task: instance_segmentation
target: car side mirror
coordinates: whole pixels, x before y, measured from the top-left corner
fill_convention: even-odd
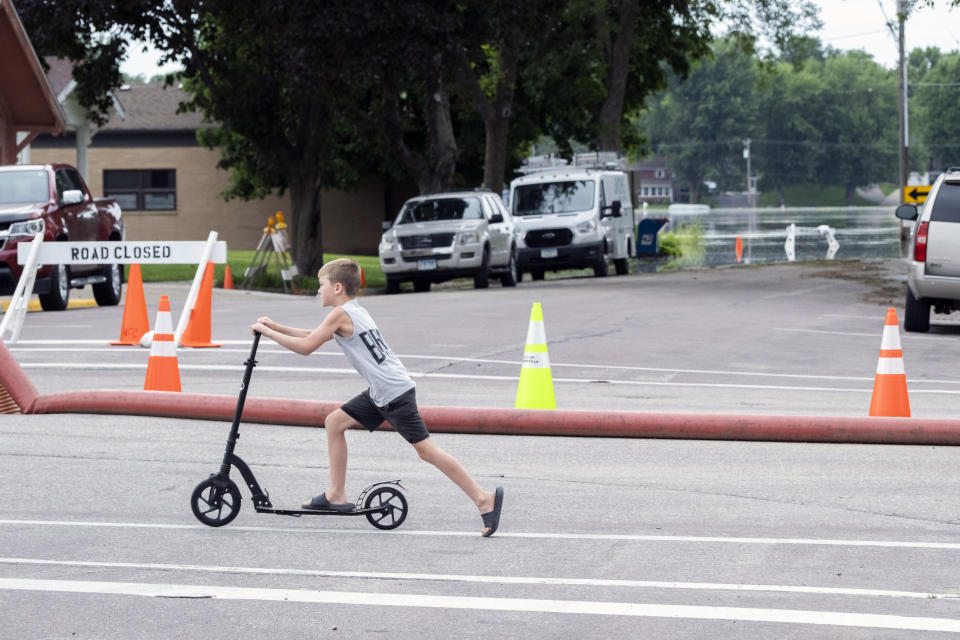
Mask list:
[[[503,215],[499,213],[495,213],[489,218],[489,223],[493,224],[498,223],[503,223],[504,221]]]
[[[64,205],[72,205],[82,203],[84,200],[84,193],[80,190],[64,190],[62,197],[62,201]]]
[[[918,216],[918,211],[916,206],[912,204],[901,204],[895,211],[895,217],[905,220],[916,220]]]
[[[384,231],[388,230],[393,226],[393,222],[388,220],[389,221],[383,221],[381,224],[382,230]]]
[[[621,213],[622,205],[619,200],[614,200],[607,207],[603,207],[601,213],[601,217],[621,217]]]

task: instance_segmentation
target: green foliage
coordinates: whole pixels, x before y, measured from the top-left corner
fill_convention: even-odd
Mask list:
[[[921,80],[915,91],[911,106],[913,110],[911,128],[920,132],[929,155],[926,164],[931,167],[939,170],[960,164],[960,120],[957,116],[960,103],[960,53],[956,52],[939,56],[927,56],[936,59]]]
[[[658,240],[658,247],[659,255],[670,258],[661,268],[661,270],[673,270],[702,268],[705,263],[705,256],[706,252],[703,240],[703,229],[699,220],[688,224],[678,225],[677,229],[669,231],[661,235]]]

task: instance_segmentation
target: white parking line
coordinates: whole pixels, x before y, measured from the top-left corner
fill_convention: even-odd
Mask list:
[[[632,386],[640,386],[697,388],[740,389],[785,391],[857,393],[872,394],[872,387],[854,388],[724,383],[679,382],[586,378],[574,378],[552,377],[553,383],[587,384],[598,383]],[[88,370],[145,370],[146,363],[125,364],[121,363],[21,363],[21,367],[25,369]],[[487,380],[507,381],[513,383],[519,380],[519,375],[514,376],[428,372],[407,371],[412,378],[426,379]],[[326,373],[342,375],[359,376],[354,369],[342,368],[306,367],[294,367],[258,365],[258,371],[309,374]],[[215,365],[179,363],[179,371],[204,371],[237,372],[239,367],[232,365]],[[960,395],[960,390],[932,389],[922,389],[912,388],[910,394],[927,394]],[[917,384],[930,381],[913,381]]]
[[[960,543],[951,542],[862,540],[842,539],[685,536],[633,534],[611,534],[544,532],[514,532],[498,531],[497,538],[627,541],[632,542],[675,542],[697,544],[783,545],[920,549],[960,550]],[[228,530],[253,532],[331,534],[445,537],[478,536],[475,531],[395,530],[386,532],[372,529],[327,529],[307,527],[232,526]],[[47,527],[51,526],[183,530],[209,531],[208,527],[198,524],[85,521],[63,521],[0,519],[0,526],[30,526]]]
[[[533,585],[636,588],[684,590],[704,590],[750,592],[762,592],[918,599],[960,599],[960,591],[948,593],[920,592],[869,589],[778,585],[766,585],[656,581],[538,577],[494,576],[384,572],[365,572],[249,567],[216,566],[185,564],[70,561],[24,558],[0,558],[0,564],[71,567],[171,571],[257,575],[275,575],[359,579],[398,580]]]
[[[797,374],[762,371],[669,368],[579,363],[554,362],[550,363],[552,369],[591,369],[661,373],[670,375],[683,374],[731,376],[795,379],[828,380],[844,380],[854,382],[873,382],[873,376],[843,376],[816,374]],[[517,360],[478,358],[438,355],[398,354],[400,360],[433,360],[448,363],[473,363],[506,365],[519,367],[521,363]],[[13,352],[99,352],[139,354],[145,358],[149,355],[149,351],[138,349],[118,349],[106,347],[94,348],[51,348],[33,347],[25,348],[19,346],[7,348]],[[960,379],[907,379],[911,383],[930,383],[960,385]],[[221,349],[214,351],[206,350],[205,353],[249,353],[248,349]],[[311,357],[329,357],[343,358],[342,352],[316,352]],[[292,355],[289,351],[274,349],[265,350],[261,348],[257,352],[281,355]],[[28,341],[21,340],[16,344],[47,344],[59,342],[42,340]],[[65,344],[92,343],[103,345],[102,341],[61,341]],[[293,367],[279,370],[310,371],[314,369]],[[194,349],[183,349],[180,353],[189,353]],[[263,370],[271,365],[258,365]],[[232,341],[221,341],[226,345]],[[516,380],[518,376],[507,379]],[[20,366],[37,366],[28,364]],[[234,369],[239,367],[226,367]]]
[[[775,623],[893,629],[916,631],[934,631],[960,633],[960,621],[942,618],[918,617],[828,611],[652,604],[617,602],[425,595],[412,595],[372,592],[348,592],[283,589],[149,583],[0,578],[0,590],[12,590],[174,598],[214,598],[218,599],[376,606],[546,613],[764,622]]]

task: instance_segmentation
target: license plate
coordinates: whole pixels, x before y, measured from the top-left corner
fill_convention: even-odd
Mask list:
[[[437,264],[436,259],[432,258],[430,259],[420,259],[418,262],[418,268],[420,271],[435,270],[437,269]]]
[[[546,248],[541,250],[541,258],[558,258],[558,249],[554,248]]]

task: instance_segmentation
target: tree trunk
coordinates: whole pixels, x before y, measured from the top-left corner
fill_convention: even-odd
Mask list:
[[[697,204],[699,201],[699,189],[700,179],[689,181],[690,204]]]
[[[845,187],[845,193],[846,201],[848,206],[853,206],[855,203],[855,186],[852,184],[847,184]]]
[[[404,138],[404,129],[398,97],[399,91],[388,76],[384,81],[383,105],[384,111],[384,135],[403,166],[415,181],[421,194],[436,193],[450,188],[459,153],[453,129],[448,92],[442,78],[442,70],[439,59],[429,71],[425,82],[424,111],[427,137],[424,153],[411,149]]]
[[[778,184],[776,188],[777,198],[778,196],[778,202],[780,206],[784,206],[785,204],[784,188],[782,184]]]
[[[510,121],[516,85],[517,68],[519,55],[519,38],[509,38],[499,52],[499,68],[500,74],[497,80],[495,96],[489,100],[480,85],[480,79],[470,65],[468,59],[461,60],[461,84],[465,87],[484,123],[485,133],[485,150],[483,186],[499,194],[504,186],[506,170]]]
[[[323,263],[323,251],[321,213],[321,193],[320,168],[305,162],[298,170],[292,172],[289,187],[292,208],[291,215],[288,219],[288,234],[291,244],[292,257],[300,275],[311,277],[315,275]]]
[[[630,53],[636,26],[640,11],[639,0],[622,0],[617,35],[608,53],[608,69],[605,83],[606,89],[606,96],[598,115],[598,150],[621,152],[621,125],[627,82],[630,66]]]
[[[449,190],[455,170],[459,153],[454,133],[448,92],[442,78],[443,70],[438,56],[436,64],[427,80],[427,92],[425,110],[428,151],[430,162],[427,184],[420,184],[421,193],[434,193]]]

